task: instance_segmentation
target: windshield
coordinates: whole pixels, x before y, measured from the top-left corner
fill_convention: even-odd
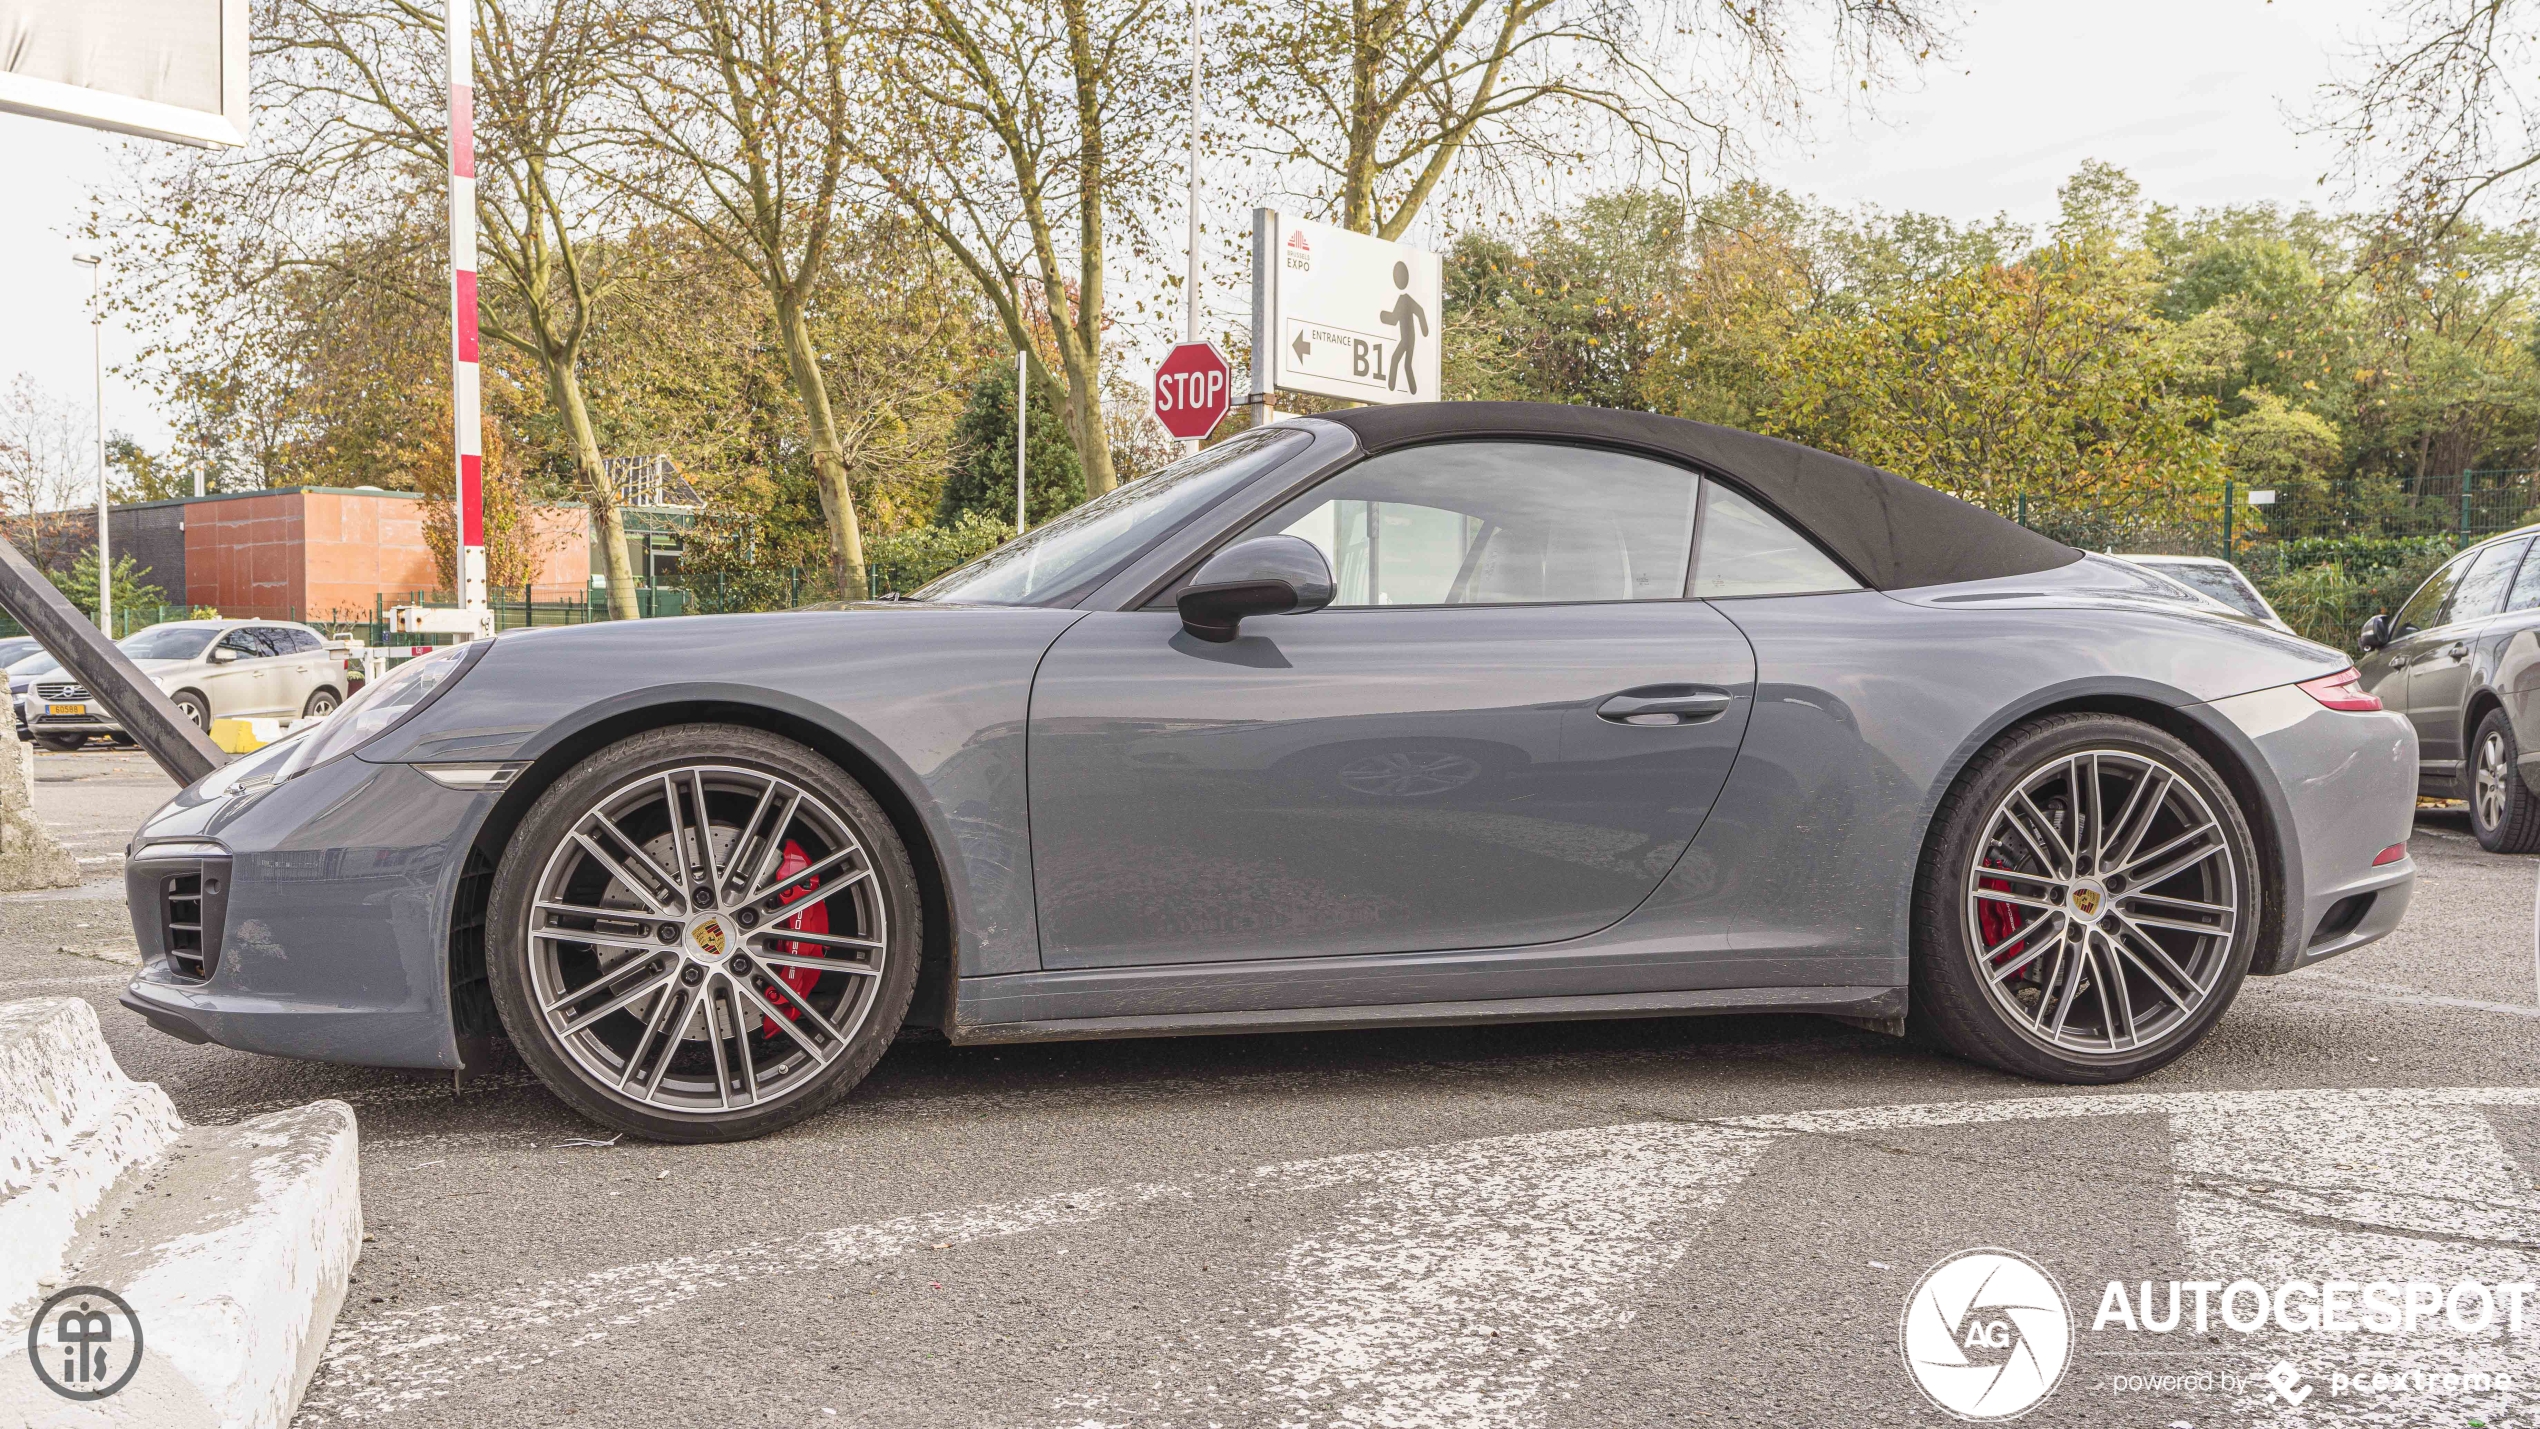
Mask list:
[[[2270,613],[2252,589],[2229,567],[2196,563],[2164,564],[2157,567],[2162,573],[2246,614],[2264,618]]]
[[[1310,439],[1302,432],[1275,427],[1242,433],[1096,499],[918,590],[914,599],[953,603],[1030,604],[1071,590],[1132,555],[1220,497],[1295,452]]]
[[[57,673],[61,668],[60,663],[48,654],[39,653],[24,658],[9,666],[8,673],[13,678],[39,677]]]
[[[137,660],[188,660],[196,658],[220,631],[200,626],[159,626],[138,632],[118,642],[119,648],[130,658]]]

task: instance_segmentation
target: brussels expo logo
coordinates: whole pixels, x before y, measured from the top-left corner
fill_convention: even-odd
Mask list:
[[[2071,1357],[2073,1330],[2065,1299],[2050,1274],[2027,1257],[2002,1249],[1981,1248],[1956,1254],[1928,1271],[1907,1299],[1900,1329],[1903,1357],[1911,1378],[1936,1407],[1960,1419],[1979,1421],[2014,1419],[2042,1402],[2060,1382]]]

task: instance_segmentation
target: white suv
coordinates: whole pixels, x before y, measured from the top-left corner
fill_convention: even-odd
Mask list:
[[[347,680],[342,661],[328,652],[321,634],[293,621],[207,620],[156,624],[117,642],[124,653],[198,725],[207,729],[215,718],[327,714],[343,702]],[[22,720],[35,739],[55,749],[75,749],[93,735],[123,735],[117,716],[46,655],[12,666],[13,685],[33,676],[20,700]]]

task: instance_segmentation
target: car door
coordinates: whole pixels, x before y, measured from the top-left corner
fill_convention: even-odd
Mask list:
[[[2419,738],[2421,765],[2428,775],[2447,775],[2459,770],[2466,735],[2462,723],[2478,641],[2485,626],[2500,609],[2528,538],[2490,543],[2471,552],[2435,624],[2412,638],[2408,667],[2408,712]]]
[[[297,715],[305,709],[310,698],[324,682],[323,641],[312,631],[295,626],[272,628],[270,633],[279,650],[277,661],[278,687],[274,696],[278,712],[287,715]]]
[[[216,641],[199,676],[212,718],[248,717],[267,710],[264,682],[270,679],[269,649],[251,627],[236,627]]]
[[[1473,442],[1390,451],[1337,473],[1237,535],[1299,534],[1325,551],[1339,594],[1323,611],[1248,619],[1227,645],[1193,639],[1169,607],[1089,614],[1052,645],[1035,680],[1027,752],[1032,848],[1044,967],[1091,967],[1503,947],[1573,938],[1615,922],[1650,893],[1698,830],[1731,766],[1751,706],[1754,656],[1736,627],[1685,589],[1702,479],[1688,469],[1603,450],[1539,443]]]

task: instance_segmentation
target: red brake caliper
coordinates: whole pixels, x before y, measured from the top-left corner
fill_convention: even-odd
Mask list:
[[[1981,900],[1978,909],[1978,927],[1987,947],[1992,947],[2017,932],[2021,922],[2016,906],[1992,900]],[[1990,892],[2012,892],[2007,881],[1999,879],[1979,880],[1979,889]],[[2017,957],[2026,944],[2023,940],[2005,949],[1994,961],[1996,967]]]
[[[793,995],[782,1007],[789,1019],[799,1019],[800,1009],[793,1001],[807,994],[822,974],[816,969],[786,967],[777,975]],[[781,926],[792,931],[826,934],[829,930],[828,908],[825,902],[807,909],[784,922]],[[777,874],[780,880],[789,879],[811,864],[797,842],[787,840]],[[825,955],[821,945],[789,941],[781,946],[783,951],[795,956],[817,958]],[[800,888],[789,888],[779,898],[789,904],[817,890],[820,880],[816,877]],[[763,1036],[773,1038],[779,1030],[773,1018],[763,1017]]]

